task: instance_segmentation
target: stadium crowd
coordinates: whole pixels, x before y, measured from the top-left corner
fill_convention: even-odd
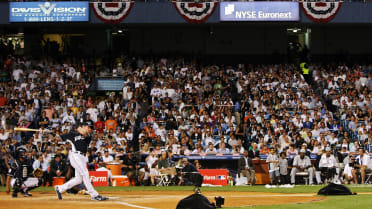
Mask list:
[[[267,157],[272,183],[284,182],[296,184],[296,172],[308,171],[309,183],[323,183],[335,177],[347,183],[364,183],[372,167],[368,153],[372,138],[371,124],[372,108],[372,75],[370,66],[332,66],[310,65],[312,77],[307,83],[299,67],[294,65],[273,65],[203,66],[180,59],[122,59],[113,71],[103,68],[94,68],[83,61],[66,60],[59,62],[48,60],[35,60],[29,57],[8,57],[1,61],[3,70],[11,76],[2,78],[0,85],[0,140],[1,174],[6,175],[18,147],[24,147],[34,168],[43,168],[45,183],[50,182],[54,176],[71,176],[67,155],[70,147],[62,142],[59,136],[74,130],[80,123],[88,123],[95,132],[87,154],[90,170],[104,167],[104,163],[120,163],[123,172],[139,184],[156,184],[159,174],[164,171],[173,177],[177,174],[171,167],[183,166],[185,159],[174,162],[173,156],[216,154],[242,154],[238,173],[248,177],[246,170],[253,167],[249,160]],[[86,91],[95,76],[113,73],[125,80],[122,92],[111,93],[104,97],[86,97]],[[39,132],[14,131],[15,127],[36,128]],[[145,161],[138,157],[137,152],[147,156]],[[255,179],[247,178],[247,183],[253,184]],[[195,161],[196,169],[201,166]],[[176,183],[183,184],[182,180]]]

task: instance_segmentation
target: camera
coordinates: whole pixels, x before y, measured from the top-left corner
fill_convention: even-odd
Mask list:
[[[225,198],[220,196],[216,196],[218,197],[215,197],[216,204],[216,208],[222,208],[222,205],[224,205]]]

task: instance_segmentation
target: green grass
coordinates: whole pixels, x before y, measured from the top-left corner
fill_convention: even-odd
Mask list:
[[[350,196],[327,196],[328,199],[324,201],[298,204],[291,204],[275,205],[255,206],[244,207],[226,208],[223,209],[368,209],[372,207],[372,200],[371,195],[352,195]]]
[[[299,204],[294,204],[255,206],[228,208],[222,207],[226,209],[355,209],[365,209],[372,208],[372,195],[368,194],[360,194],[362,195],[342,196],[327,196],[327,200],[318,202],[311,202]],[[233,192],[235,191],[240,192],[244,191],[249,192],[261,192],[284,193],[317,193],[323,186],[296,186],[293,188],[280,188],[268,189],[263,186],[245,186],[241,187],[237,186],[227,186],[225,187],[202,187],[202,191],[229,191]],[[193,187],[189,186],[185,186],[179,187],[180,186],[158,187],[146,187],[141,186],[137,187],[94,187],[99,191],[190,191],[185,193],[185,197],[193,191]],[[352,185],[348,186],[352,192],[362,193],[365,192],[372,192],[372,185]],[[35,190],[36,191],[45,192],[54,191],[54,187],[41,187]],[[0,192],[4,192],[6,187],[0,187]]]

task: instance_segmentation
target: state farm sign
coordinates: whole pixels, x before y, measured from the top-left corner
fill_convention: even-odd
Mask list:
[[[203,176],[203,184],[219,185],[223,185],[223,186],[227,185],[228,181],[227,178],[228,180],[229,173],[227,169],[199,169],[200,174]]]
[[[89,171],[90,181],[92,182],[93,186],[108,186],[108,172],[106,171]]]

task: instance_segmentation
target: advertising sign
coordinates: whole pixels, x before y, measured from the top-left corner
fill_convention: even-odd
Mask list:
[[[199,171],[202,176],[203,174],[203,184],[219,185],[223,185],[224,186],[228,184],[228,170],[226,169],[200,169]]]
[[[108,172],[106,171],[89,171],[90,181],[92,182],[93,186],[108,186]]]
[[[299,21],[299,2],[221,2],[220,7],[220,20],[223,21]]]
[[[78,22],[89,21],[89,5],[88,1],[78,1],[76,2],[9,2],[9,22]]]

